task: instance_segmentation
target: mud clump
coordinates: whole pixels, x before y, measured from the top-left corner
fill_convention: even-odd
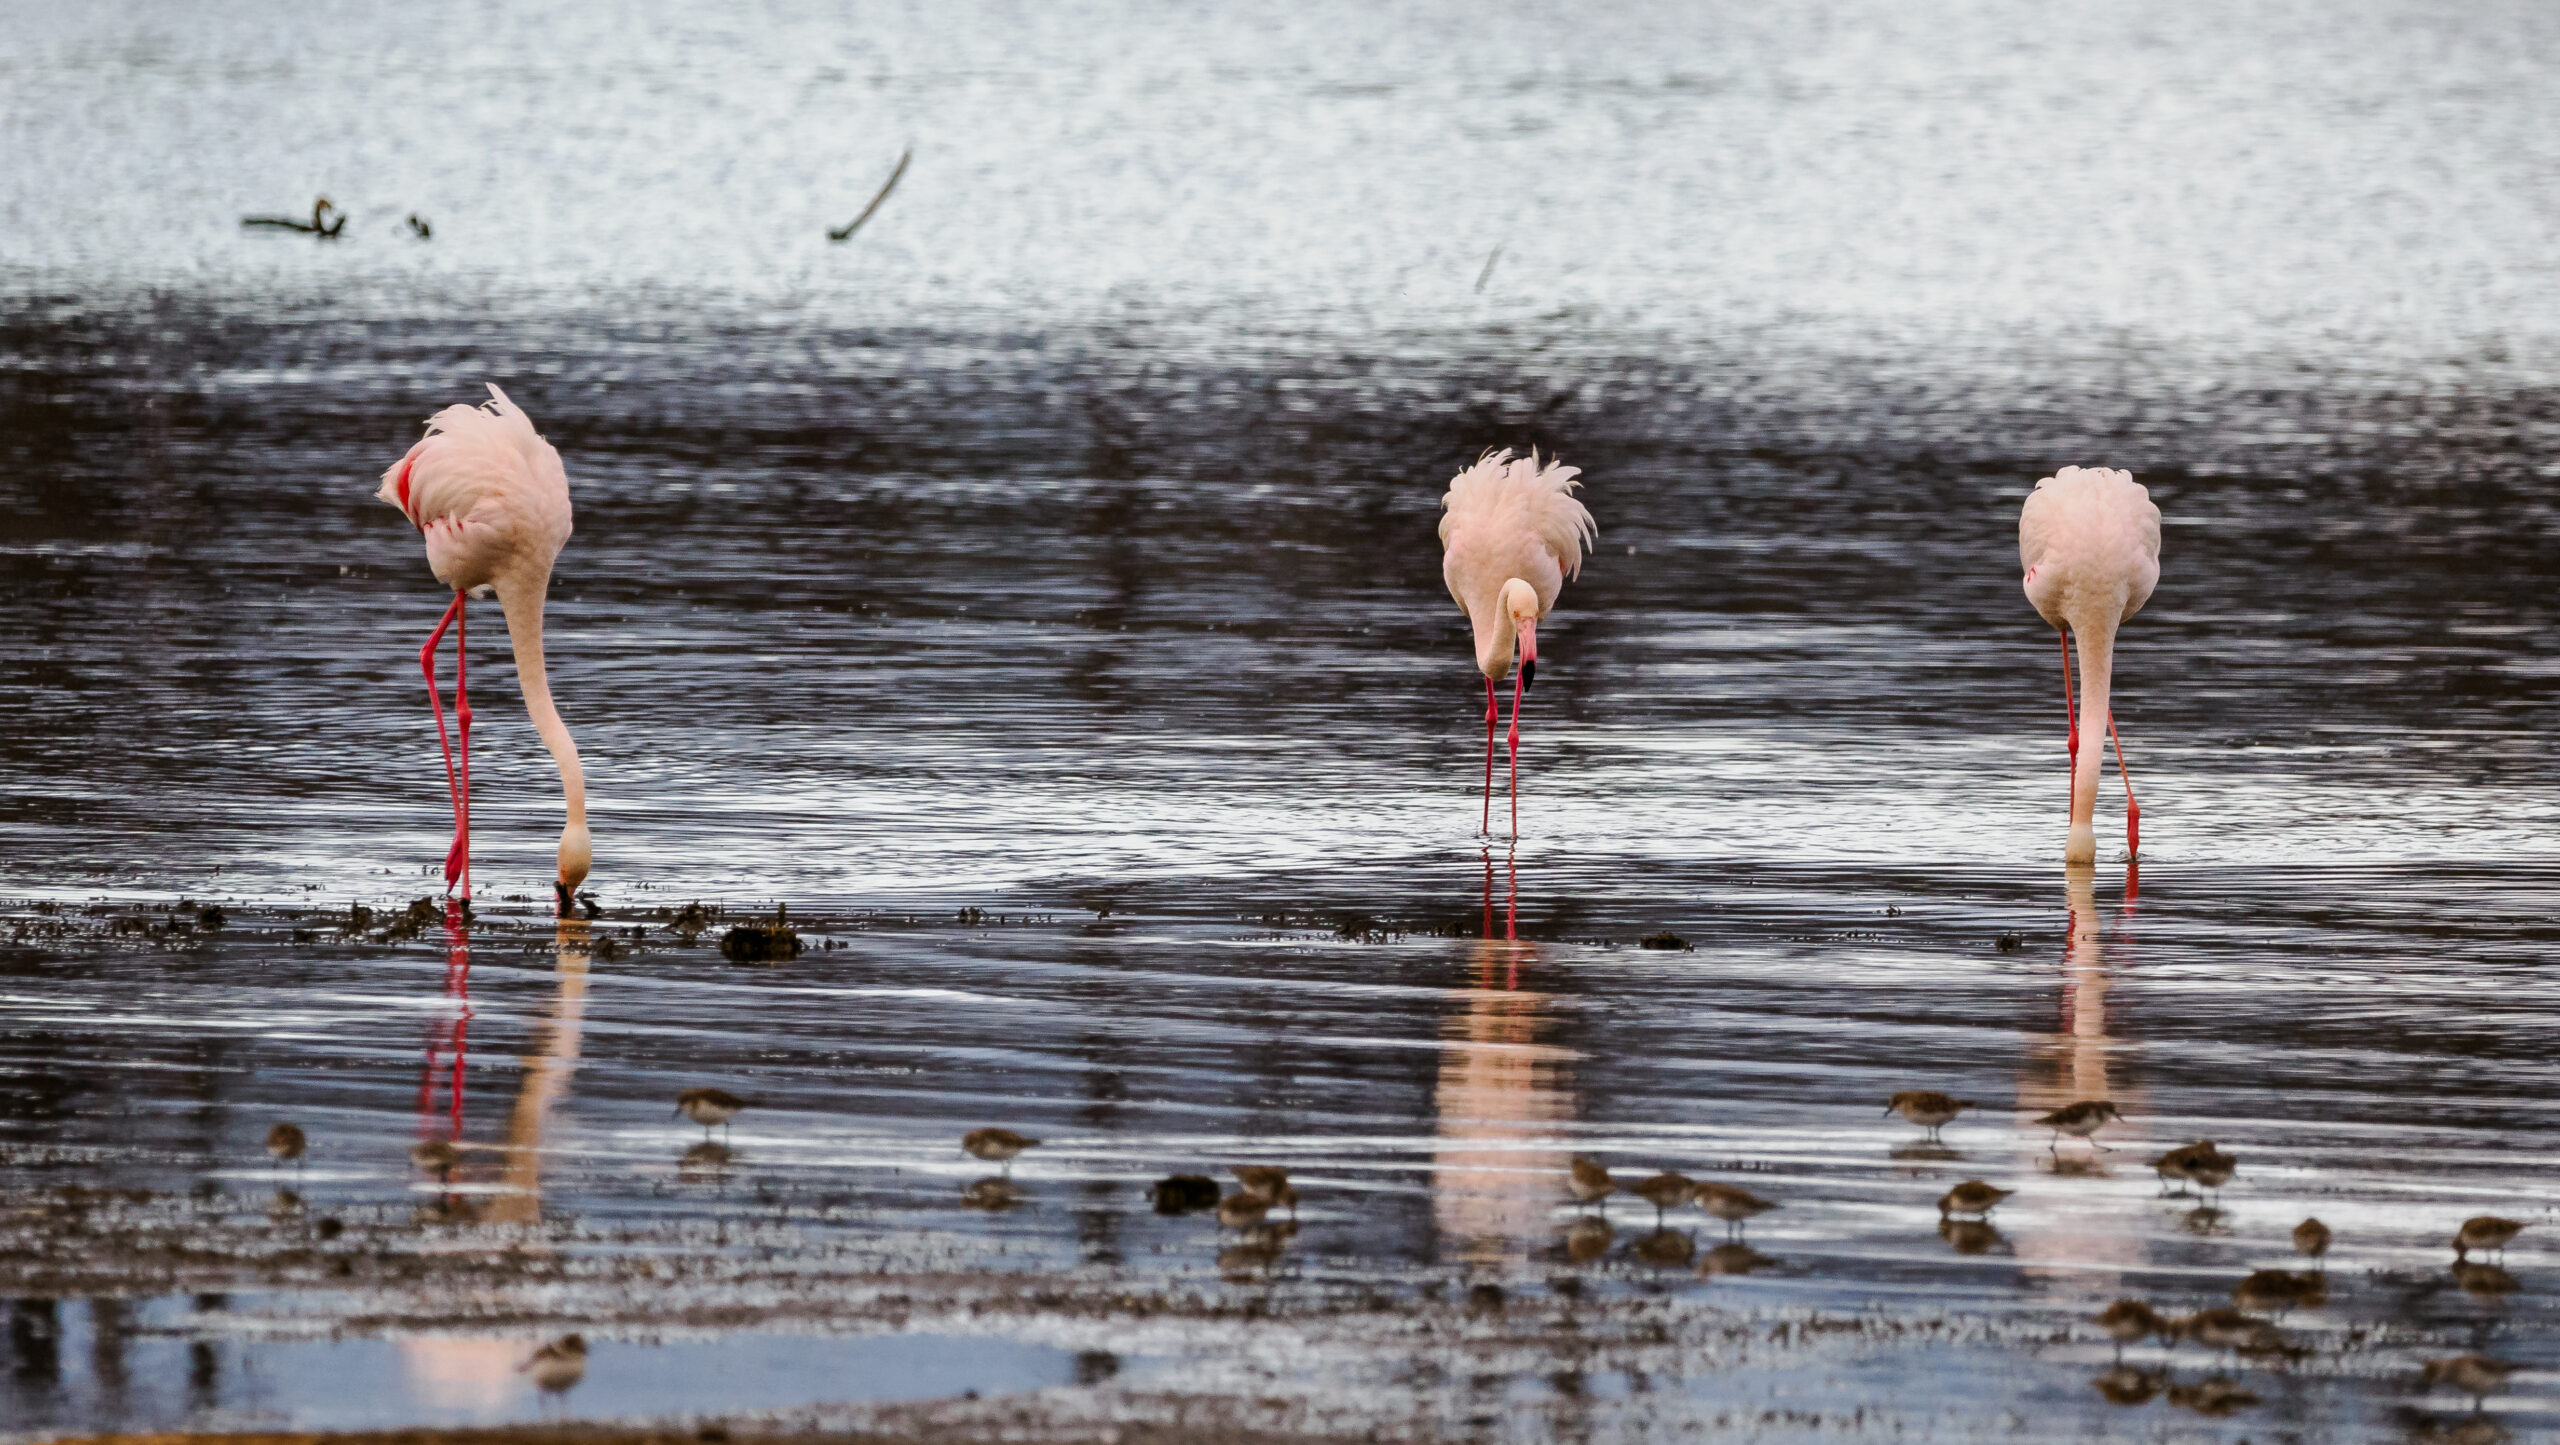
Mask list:
[[[1219,1196],[1219,1186],[1212,1178],[1196,1175],[1173,1175],[1159,1181],[1150,1188],[1150,1196],[1155,1212],[1167,1215],[1179,1215],[1216,1206]]]
[[[731,928],[723,938],[720,947],[722,954],[731,961],[742,963],[761,963],[787,961],[799,956],[803,946],[799,936],[789,925],[785,911],[778,909],[775,918],[769,922],[746,923]]]
[[[431,896],[422,896],[412,901],[403,912],[391,921],[381,936],[384,942],[399,942],[418,937],[427,927],[440,919],[441,913],[436,899]]]
[[[1994,941],[1995,950],[2004,953],[2012,953],[2020,951],[2024,946],[2024,939],[2015,932],[2003,932]]]
[[[1653,950],[1676,951],[1694,951],[1688,941],[1668,930],[1643,936],[1639,941],[1640,947]]]

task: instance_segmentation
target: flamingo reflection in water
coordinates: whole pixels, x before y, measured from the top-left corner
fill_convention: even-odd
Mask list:
[[[448,1150],[458,1146],[464,1134],[468,1026],[472,1016],[468,993],[471,959],[467,917],[459,905],[445,908],[443,922],[447,940],[447,958],[442,993],[452,1004],[430,1023],[417,1104],[421,1150],[442,1142]],[[436,1101],[440,1072],[444,1083],[447,1102],[440,1115]]]
[[[2030,1117],[2083,1101],[2111,1101],[2124,1115],[2142,1116],[2141,1095],[2120,1093],[2112,1078],[2112,1062],[2123,1041],[2112,1032],[2108,995],[2116,977],[2131,960],[2131,927],[2138,895],[2137,869],[2128,866],[2123,904],[2111,933],[2099,908],[2093,867],[2075,864],[2064,869],[2067,933],[2062,947],[2058,1031],[2032,1048],[2017,1087],[2018,1109]],[[2097,1197],[2075,1193],[2059,1197],[2082,1203],[2018,1229],[2015,1251],[2032,1274],[2068,1277],[2098,1293],[2119,1289],[2124,1271],[2141,1262],[2142,1243],[2126,1222],[2097,1204]],[[2017,1169],[2102,1174],[2106,1167],[2097,1155],[2055,1157],[2044,1150],[2042,1132],[2021,1132]]]
[[[1468,986],[1456,992],[1460,1008],[1445,1020],[1434,1104],[1437,1127],[1433,1164],[1434,1218],[1439,1235],[1468,1265],[1490,1271],[1514,1267],[1553,1241],[1552,1216],[1570,1154],[1562,1129],[1575,1112],[1568,1066],[1577,1054],[1543,1041],[1553,1031],[1545,994],[1523,984],[1539,963],[1536,945],[1517,940],[1516,868],[1510,868],[1499,923],[1495,913],[1493,860],[1485,851],[1484,935],[1470,949]]]

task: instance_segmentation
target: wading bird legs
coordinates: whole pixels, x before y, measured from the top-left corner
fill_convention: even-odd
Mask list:
[[[1485,681],[1487,695],[1484,797],[1484,810],[1479,833],[1490,834],[1490,790],[1493,772],[1495,733],[1499,716],[1498,701],[1493,680],[1488,676]]]
[[[468,705],[463,621],[465,594],[459,591],[420,652],[420,662],[430,693],[448,777],[449,793],[455,813],[456,833],[444,865],[448,889],[460,883],[463,897],[468,898],[468,742],[471,714]],[[448,627],[457,631],[457,684],[456,713],[461,742],[461,757],[458,769],[453,743],[447,732],[434,656]]]

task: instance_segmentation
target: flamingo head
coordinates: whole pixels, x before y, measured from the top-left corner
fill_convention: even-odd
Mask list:
[[[564,828],[558,853],[558,877],[555,888],[559,916],[568,917],[576,892],[590,871],[592,855],[590,832],[584,824],[573,822]]]
[[[1537,654],[1535,629],[1541,610],[1535,589],[1524,580],[1513,578],[1505,583],[1501,595],[1501,602],[1511,622],[1516,638],[1523,688],[1533,685]]]

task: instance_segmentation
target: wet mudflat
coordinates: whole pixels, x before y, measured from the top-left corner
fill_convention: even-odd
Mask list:
[[[424,60],[398,33],[334,27],[283,61],[245,24],[0,30],[30,166],[1,186],[0,321],[0,1432],[623,1425],[924,1438],[1737,1438],[2526,1439],[2555,1425],[2554,833],[2555,337],[2543,226],[2511,203],[2554,135],[2530,14],[2072,22],[1994,8],[1938,30],[1684,19],[1686,8],[1561,29],[1525,9],[1469,25],[1127,23],[1061,10],[1033,45],[892,21],[848,52],[791,18],[601,35],[539,12]],[[443,600],[373,480],[428,412],[494,377],[564,452],[580,511],[548,617],[553,685],[589,768],[598,865],[576,919],[546,913],[557,782],[522,716],[493,607],[474,611],[476,908],[434,897],[449,820],[415,653]],[[2058,651],[2018,593],[2013,527],[2026,488],[2065,461],[2131,467],[2166,514],[2162,588],[2123,636],[2116,704],[2145,810],[2138,874],[2107,796],[2097,870],[2065,871]],[[1586,469],[1601,545],[1549,623],[1523,723],[1521,840],[1480,840],[1481,693],[1431,539],[1439,486],[1486,445],[1549,448]],[[793,125],[925,133],[912,176],[848,250],[792,249],[792,217],[841,223]],[[1668,1167],[1779,1200],[1735,1237],[1696,1209],[1570,1202],[1571,1155],[1635,1178]],[[2236,1298],[2280,1332],[2249,1351],[2106,1341],[2091,1317],[2120,1296],[2186,1315]],[[1151,1184],[1255,1162],[1291,1168],[1301,1204],[1246,1228],[1155,1208]],[[380,53],[407,55],[485,101],[382,122]],[[336,248],[235,227],[323,182],[357,217]],[[181,165],[203,121],[290,102],[310,124],[238,127],[254,174]],[[2478,1351],[2525,1367],[2486,1399],[2418,1385],[2423,1361]],[[2240,1161],[2218,1192],[2166,1187],[2145,1161],[2204,1137]],[[1904,1088],[1978,1100],[1935,1144],[1882,1107]],[[2124,1113],[2092,1149],[2027,1121],[2099,1097]],[[555,1393],[519,1367],[568,1331],[588,1342],[584,1377]],[[2455,1260],[2454,1228],[2481,1213],[2529,1225],[2505,1252]],[[1942,1220],[1935,1200],[1968,1177],[2017,1191],[1986,1220]],[[957,1147],[984,1124],[1041,1137],[1006,1173]],[[717,1132],[673,1115],[697,1086],[754,1101]],[[724,954],[732,928],[780,923],[796,956]],[[554,122],[573,138],[545,162],[491,167]],[[366,229],[416,205],[438,222],[432,245]],[[2336,1231],[2318,1268],[2288,1238],[2310,1214]],[[647,114],[608,145],[562,118]]]

